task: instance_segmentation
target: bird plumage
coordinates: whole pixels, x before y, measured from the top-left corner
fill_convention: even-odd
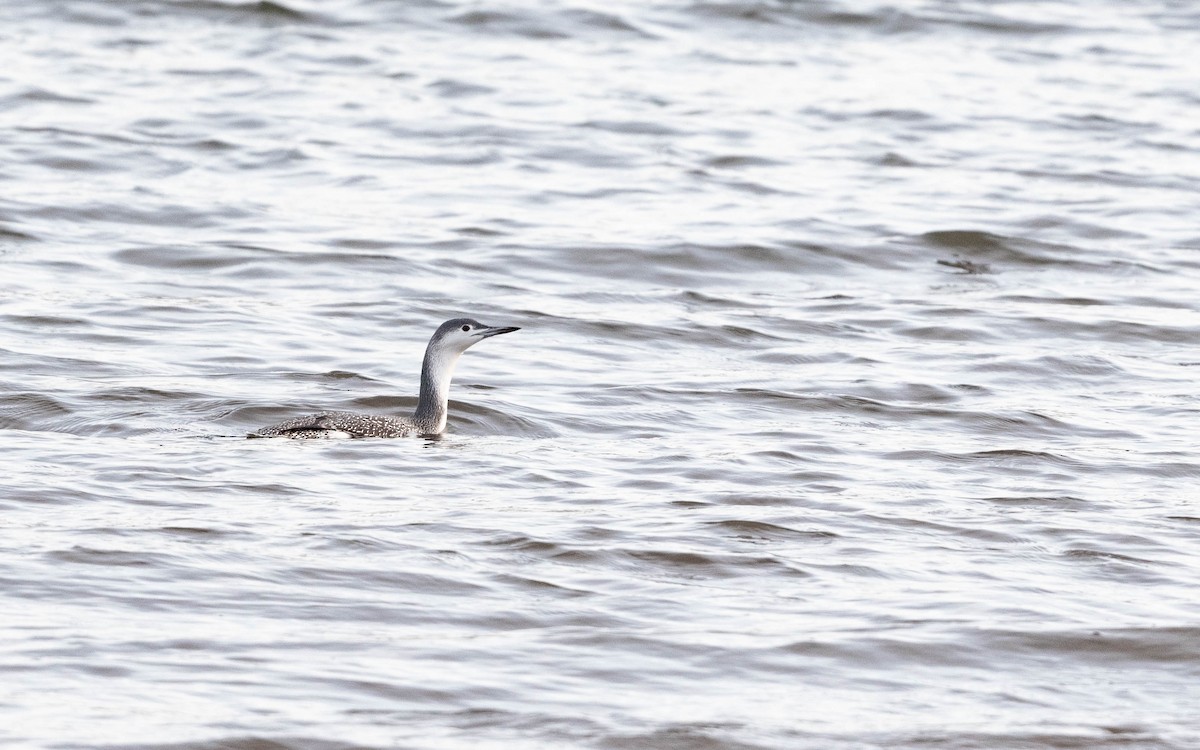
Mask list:
[[[336,437],[370,437],[391,438],[441,434],[446,428],[449,385],[458,359],[467,348],[486,338],[515,331],[520,328],[488,326],[468,318],[455,318],[441,324],[430,339],[423,360],[418,404],[412,416],[402,417],[341,412],[324,412],[298,417],[254,431],[249,437],[327,438]]]

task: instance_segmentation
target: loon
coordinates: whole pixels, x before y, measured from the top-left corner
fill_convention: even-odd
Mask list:
[[[324,412],[295,418],[254,431],[247,437],[256,438],[279,437],[303,439],[361,437],[393,438],[415,436],[433,436],[441,434],[446,429],[448,395],[451,379],[459,357],[471,346],[487,338],[520,330],[516,327],[500,327],[485,325],[469,318],[455,318],[442,323],[431,337],[426,349],[422,366],[419,399],[412,417],[399,417],[341,412]]]

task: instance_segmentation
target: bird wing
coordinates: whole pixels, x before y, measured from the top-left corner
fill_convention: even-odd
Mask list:
[[[288,433],[307,431],[322,431],[338,429],[333,425],[334,414],[326,412],[296,417],[274,425],[257,430],[251,435],[261,437],[267,437],[284,435]]]
[[[415,433],[415,429],[411,423],[398,418],[379,415],[366,415],[343,412],[323,412],[294,418],[272,426],[260,429],[250,434],[255,437],[303,436],[314,437],[300,433],[336,432],[349,434],[354,437],[400,437]]]

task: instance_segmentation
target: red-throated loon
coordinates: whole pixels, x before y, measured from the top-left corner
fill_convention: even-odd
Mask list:
[[[296,418],[252,432],[249,437],[321,438],[347,437],[375,437],[388,438],[437,435],[446,429],[449,386],[458,358],[471,346],[486,338],[519,330],[515,327],[498,327],[485,325],[469,318],[455,318],[442,323],[431,337],[424,356],[418,404],[411,418],[341,412],[324,412]]]

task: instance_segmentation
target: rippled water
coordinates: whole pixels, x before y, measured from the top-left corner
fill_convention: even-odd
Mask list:
[[[7,4],[0,11],[0,275],[0,512],[0,742],[12,747],[732,749],[793,748],[1192,748],[1200,746],[1199,294],[1200,76],[1193,61],[1200,11],[1183,2],[614,2],[257,2],[125,0]],[[473,348],[460,363],[444,440],[245,441],[249,429],[317,409],[402,413],[413,406],[422,347],[436,323],[460,313],[523,330]]]

